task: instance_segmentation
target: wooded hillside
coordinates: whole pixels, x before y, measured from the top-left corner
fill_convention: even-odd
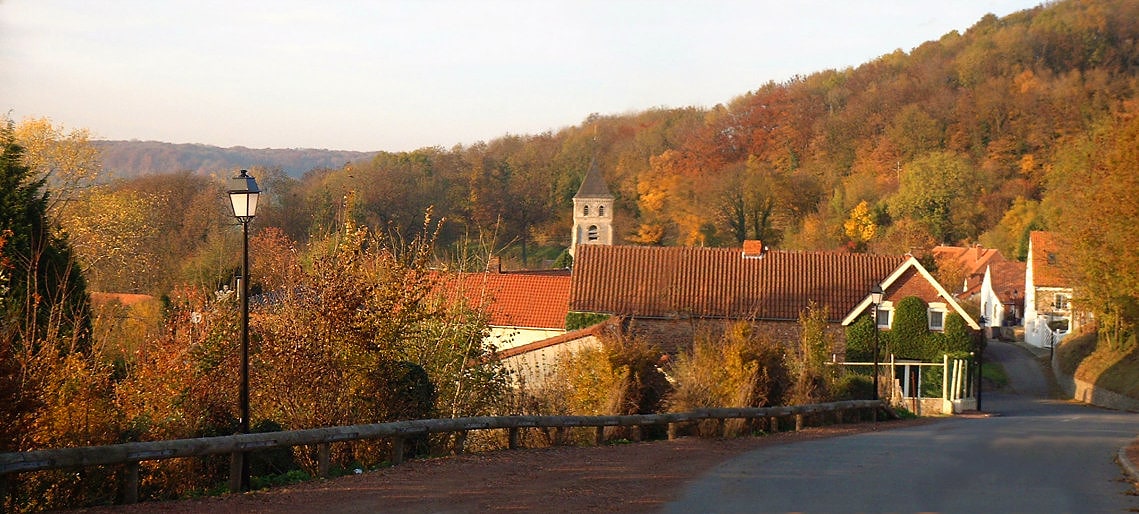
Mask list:
[[[350,214],[359,222],[412,230],[428,205],[451,222],[450,241],[462,234],[497,233],[497,245],[509,245],[532,266],[533,246],[559,248],[568,245],[570,200],[591,158],[596,158],[617,200],[617,231],[622,243],[677,245],[735,245],[745,238],[759,238],[788,249],[849,249],[902,252],[944,243],[982,242],[1014,255],[1028,225],[1048,227],[1049,172],[1065,144],[1128,111],[1135,96],[1139,2],[1105,0],[1089,2],[1061,2],[1003,17],[987,16],[963,34],[951,33],[908,52],[898,51],[853,68],[822,71],[781,83],[768,83],[712,109],[656,109],[628,115],[591,115],[579,125],[555,132],[508,136],[467,147],[427,148],[405,153],[382,153],[369,162],[309,176],[293,186],[306,201],[293,207],[310,210],[313,226],[286,228],[292,235],[328,226],[348,190],[356,193]]]
[[[92,143],[100,152],[103,158],[103,166],[109,175],[117,177],[136,177],[159,173],[187,171],[205,175],[255,166],[280,169],[289,176],[298,178],[311,169],[339,168],[350,162],[371,158],[376,152],[361,152],[315,149],[253,149],[239,146],[227,148],[198,144],[179,144],[150,141],[124,141],[100,140]]]
[[[988,15],[962,34],[952,32],[907,52],[900,50],[855,67],[817,72],[781,83],[768,83],[714,108],[662,108],[622,115],[589,115],[579,125],[541,134],[511,135],[472,145],[378,154],[370,160],[312,170],[299,179],[272,166],[257,167],[255,157],[227,168],[250,167],[268,195],[257,227],[278,227],[299,244],[349,222],[410,236],[419,230],[425,210],[445,219],[439,246],[458,255],[478,243],[519,266],[536,267],[557,257],[569,243],[571,199],[591,159],[596,159],[616,199],[616,227],[618,244],[735,246],[745,239],[759,238],[776,248],[919,253],[937,244],[979,243],[1022,257],[1028,229],[1061,229],[1059,208],[1074,198],[1057,184],[1081,184],[1090,139],[1114,130],[1134,113],[1139,59],[1139,2],[1116,0],[1058,2],[999,18]],[[161,175],[116,183],[115,189],[191,200],[184,192],[170,193],[189,178]],[[187,242],[178,253],[158,257],[175,263],[204,258]],[[185,203],[175,213],[205,220],[205,204]],[[175,220],[178,234],[202,223]],[[212,236],[181,234],[204,245]]]

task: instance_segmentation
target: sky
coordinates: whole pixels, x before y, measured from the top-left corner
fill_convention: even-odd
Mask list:
[[[1040,0],[699,0],[455,0],[237,0],[0,0],[0,110],[13,120],[46,117],[65,129],[88,129],[95,139],[130,139],[257,148],[316,148],[365,151],[405,151],[431,146],[468,145],[510,134],[537,134],[579,124],[591,114],[620,114],[660,107],[714,107],[764,85],[823,70],[853,67],[899,49],[907,51],[953,30],[963,32],[988,13],[1000,16],[1039,5]]]

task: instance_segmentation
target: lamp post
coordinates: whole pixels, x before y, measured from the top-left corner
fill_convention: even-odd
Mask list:
[[[248,175],[246,170],[241,170],[239,175],[230,179],[228,193],[230,197],[233,214],[241,224],[243,233],[242,246],[242,267],[239,291],[241,310],[241,354],[239,400],[240,417],[238,430],[243,434],[249,433],[249,372],[248,368],[249,354],[249,332],[248,325],[249,303],[248,299],[249,283],[248,225],[255,215],[260,191],[254,178]],[[240,456],[240,471],[238,481],[231,479],[231,488],[242,491],[248,490],[250,479],[249,460],[243,452]]]
[[[883,297],[884,292],[880,284],[875,283],[871,291],[871,299],[874,305],[874,309],[872,315],[872,320],[874,327],[874,352],[873,363],[874,367],[873,374],[873,400],[879,400],[879,329],[878,325],[879,307]]]

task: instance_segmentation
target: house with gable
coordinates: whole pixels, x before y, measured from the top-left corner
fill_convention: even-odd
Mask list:
[[[1019,325],[1023,311],[1024,301],[1022,293],[1024,289],[1023,279],[1026,267],[1024,263],[1008,260],[997,250],[975,246],[969,247],[937,246],[931,251],[939,263],[960,267],[963,276],[960,289],[954,290],[958,285],[946,284],[957,299],[966,302],[973,302],[979,307],[981,319],[977,320],[993,337],[999,337],[1001,327]]]
[[[947,289],[959,299],[968,300],[975,299],[980,293],[986,271],[991,264],[1007,260],[998,250],[986,248],[977,245],[965,247],[939,245],[932,249],[932,253],[940,265],[956,266],[961,270],[962,282],[958,284],[943,284]]]
[[[1030,234],[1024,286],[1025,300],[1024,314],[1025,342],[1038,347],[1051,347],[1059,342],[1069,332],[1076,329],[1076,320],[1072,315],[1071,302],[1073,291],[1072,285],[1062,272],[1060,265],[1060,246],[1054,233],[1042,231],[1032,231]]]
[[[990,328],[993,337],[1012,338],[1010,327],[1021,325],[1025,306],[1024,279],[1027,267],[1025,263],[1014,261],[1004,261],[995,263],[987,267],[980,292],[981,315],[985,320],[984,326]]]
[[[974,330],[980,327],[912,256],[901,256],[822,252],[790,252],[766,250],[759,242],[750,242],[743,248],[661,247],[587,245],[579,247],[571,280],[569,312],[601,314],[620,320],[621,327],[629,336],[642,337],[669,353],[690,345],[699,330],[715,330],[735,321],[752,321],[761,332],[780,340],[796,340],[799,335],[798,318],[811,302],[825,310],[831,332],[840,343],[835,353],[843,353],[844,328],[871,308],[870,291],[878,283],[887,293],[880,307],[880,321],[888,328],[892,320],[893,302],[907,296],[916,296],[928,302],[932,330],[943,330],[947,313],[958,312]],[[540,341],[529,347],[518,347],[513,355],[552,346]]]
[[[490,331],[486,340],[495,346],[496,350],[501,351],[560,336],[566,332],[565,327],[571,276],[568,270],[503,271],[499,259],[491,259],[487,271],[479,273],[461,273],[445,277],[442,286],[449,296],[463,299],[467,305],[486,310]]]

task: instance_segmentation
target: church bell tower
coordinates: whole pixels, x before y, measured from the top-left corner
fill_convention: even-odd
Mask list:
[[[573,218],[574,222],[570,252],[573,257],[577,246],[590,244],[613,245],[613,211],[614,197],[610,192],[594,160],[592,161],[579,189],[573,199],[574,209]]]

